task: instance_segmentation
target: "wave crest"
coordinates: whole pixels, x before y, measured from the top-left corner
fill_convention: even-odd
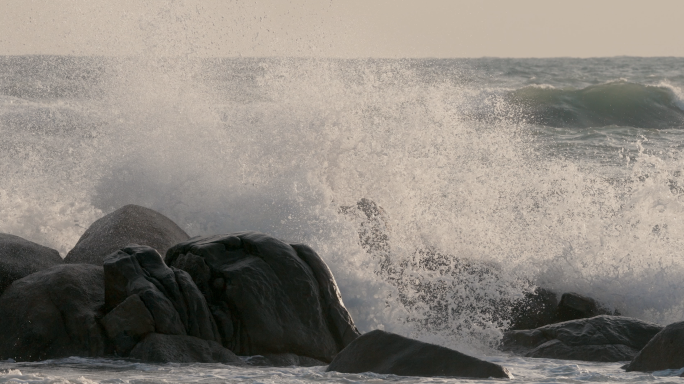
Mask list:
[[[511,92],[508,96],[510,102],[522,108],[526,120],[531,123],[547,126],[581,128],[611,126],[625,126],[643,128],[671,128],[684,126],[684,112],[681,108],[681,103],[672,87],[644,85],[620,80],[587,87],[582,89],[560,89],[528,86]]]

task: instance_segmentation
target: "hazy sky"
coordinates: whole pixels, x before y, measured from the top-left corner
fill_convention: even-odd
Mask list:
[[[582,57],[623,55],[642,56],[684,56],[684,0],[641,1],[625,0],[560,1],[550,0],[452,1],[444,0],[396,1],[382,0],[298,0],[240,1],[218,0],[197,1],[125,0],[0,0],[0,54],[136,55],[149,53],[169,55],[231,56],[407,57],[554,57],[563,56]]]

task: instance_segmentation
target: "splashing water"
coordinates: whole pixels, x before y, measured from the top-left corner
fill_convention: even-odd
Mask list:
[[[223,59],[175,59],[156,57],[121,59],[37,57],[3,59],[0,64],[5,72],[0,99],[0,229],[58,249],[64,255],[92,221],[127,203],[141,204],[166,214],[193,235],[257,229],[288,241],[310,243],[330,265],[351,313],[361,330],[381,328],[468,351],[487,352],[497,345],[511,303],[538,284],[559,292],[572,291],[589,295],[627,315],[663,323],[681,320],[684,314],[679,298],[684,292],[680,276],[684,268],[680,257],[682,225],[680,128],[596,127],[585,130],[534,125],[525,109],[509,100],[510,87],[482,80],[496,62],[441,60]],[[365,247],[358,230],[376,217],[345,213],[341,207],[355,207],[362,197],[382,207],[382,248]],[[515,90],[529,85],[512,79]],[[606,72],[606,82],[616,76]]]

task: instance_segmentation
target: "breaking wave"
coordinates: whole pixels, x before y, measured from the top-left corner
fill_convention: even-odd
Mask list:
[[[590,86],[580,89],[560,89],[552,87],[528,86],[509,93],[508,98],[511,103],[520,107],[525,118],[529,123],[553,127],[563,127],[582,128],[612,126],[647,128],[684,128],[684,104],[676,89],[665,85],[644,85],[621,80]]]
[[[548,155],[529,124],[621,124],[673,126],[683,117],[673,90],[624,82],[608,83],[575,91],[527,87],[502,98],[485,84],[442,81],[425,81],[416,62],[394,60],[215,59],[207,60],[132,59],[128,60],[78,59],[56,63],[52,58],[17,58],[3,62],[18,74],[0,80],[0,174],[0,230],[56,248],[64,255],[93,220],[123,205],[134,203],[165,213],[192,235],[258,230],[291,242],[307,242],[328,262],[339,284],[344,300],[361,331],[380,328],[467,350],[495,346],[506,324],[509,304],[537,285],[589,295],[624,314],[663,323],[684,317],[681,245],[684,176],[678,150],[656,154],[634,140],[635,154],[614,153],[621,167],[617,177],[589,157],[580,162]],[[472,119],[474,94],[499,118],[494,122]],[[460,63],[440,62],[454,72]],[[645,117],[633,112],[638,108],[646,109]],[[626,114],[612,112],[613,104]]]

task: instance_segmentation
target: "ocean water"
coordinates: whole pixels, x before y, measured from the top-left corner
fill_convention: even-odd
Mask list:
[[[305,242],[318,251],[334,273],[345,303],[361,332],[379,328],[454,348],[506,366],[520,382],[610,382],[677,381],[680,372],[624,373],[618,363],[594,363],[513,357],[497,351],[513,302],[537,286],[589,295],[625,315],[663,324],[684,320],[683,238],[684,71],[683,58],[503,59],[365,59],[361,60],[270,58],[181,59],[156,56],[130,58],[27,56],[0,58],[0,230],[58,249],[63,257],[94,220],[130,202],[163,212],[193,236],[255,229],[290,242]],[[353,375],[324,372],[324,368],[269,368],[192,364],[153,365],[121,360],[71,358],[37,363],[0,362],[0,382],[427,382],[455,382],[459,379],[422,379],[370,374]],[[379,218],[368,219],[353,208],[365,197],[382,208]],[[382,234],[370,246],[359,233],[370,228]]]

